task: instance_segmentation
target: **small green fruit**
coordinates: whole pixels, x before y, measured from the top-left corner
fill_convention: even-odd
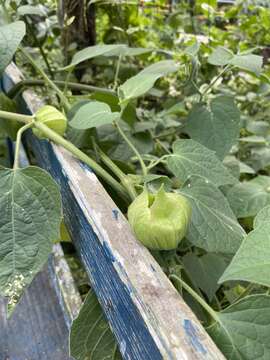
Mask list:
[[[146,189],[130,204],[128,211],[128,216],[129,222],[137,238],[148,248],[155,250],[169,250],[176,249],[181,241],[184,237],[187,231],[191,216],[191,207],[187,199],[182,195],[174,193],[166,193],[162,186],[156,194],[151,194]]]
[[[66,116],[54,107],[49,105],[45,105],[38,110],[35,115],[35,121],[43,123],[60,135],[63,136],[66,130],[67,126],[67,120]],[[45,134],[40,130],[34,127],[33,131],[36,136],[40,138],[46,138]]]

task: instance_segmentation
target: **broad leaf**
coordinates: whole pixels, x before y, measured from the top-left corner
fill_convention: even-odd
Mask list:
[[[236,216],[239,218],[254,216],[264,207],[270,204],[270,177],[260,175],[250,181],[241,183],[236,185],[229,190],[227,194],[227,198]]]
[[[246,54],[242,55],[236,55],[230,60],[230,64],[239,67],[239,68],[247,70],[256,74],[258,74],[262,71],[263,59],[262,57],[257,55],[251,54]]]
[[[70,354],[77,360],[121,360],[121,356],[118,350],[116,342],[114,337],[106,320],[101,307],[99,304],[95,294],[91,289],[86,298],[78,316],[73,322],[72,324],[70,336]]]
[[[40,168],[34,167],[29,167],[17,170],[7,169],[0,169],[0,211],[1,215],[0,224],[0,293],[10,297],[10,304],[13,305],[19,297],[24,287],[29,284],[37,272],[41,270],[51,251],[54,240],[58,238],[61,219],[61,201],[58,187],[50,175]]]
[[[208,58],[208,63],[218,66],[223,66],[227,65],[229,61],[233,58],[234,54],[229,50],[223,47],[219,46],[216,48],[215,48]]]
[[[197,256],[193,253],[187,253],[182,259],[184,266],[185,270],[188,274],[193,283],[205,293],[211,302],[213,298],[220,285],[218,284],[218,280],[220,276],[224,271],[227,266],[227,262],[225,261],[223,257],[213,254],[209,253],[202,256]]]
[[[67,70],[87,60],[89,60],[98,56],[103,56],[109,53],[125,46],[124,44],[113,44],[111,45],[96,45],[87,47],[79,51],[74,55],[70,64],[63,68],[61,69],[63,70]]]
[[[191,221],[187,235],[188,240],[195,245],[208,251],[209,252],[214,252],[234,254],[240,245],[245,233],[237,221],[227,201],[222,192],[206,179],[199,177],[191,177],[179,191],[189,199],[192,207],[192,214]]]
[[[109,124],[118,119],[119,119],[120,115],[118,112],[111,112],[111,108],[106,103],[95,101],[83,105],[79,108],[70,122],[71,126],[77,129],[83,130],[104,125]]]
[[[122,102],[127,102],[132,99],[136,98],[143,95],[150,90],[158,79],[169,74],[170,73],[175,72],[179,69],[179,65],[175,61],[171,60],[164,60],[151,65],[147,67],[135,76],[130,78],[123,84],[119,88],[119,96]]]
[[[268,360],[270,357],[270,296],[266,295],[252,295],[245,298],[230,306],[221,312],[216,314],[218,321],[208,328],[207,330],[227,359],[232,360]]]
[[[202,145],[190,139],[181,139],[173,143],[173,154],[168,157],[167,163],[171,172],[183,182],[192,175],[198,175],[207,178],[217,186],[236,183],[237,179],[232,176],[229,171],[220,161],[216,156],[214,152],[208,149]]]
[[[207,61],[211,64],[219,66],[232,65],[246,70],[254,73],[258,75],[262,70],[263,61],[263,57],[257,55],[244,53],[242,54],[234,54],[229,50],[220,46],[215,49],[209,57]]]
[[[188,117],[185,129],[192,139],[200,143],[210,149],[216,152],[217,156],[222,160],[230,150],[232,146],[236,141],[239,135],[239,131],[240,113],[232,98],[227,96],[219,96],[211,101],[209,107],[203,104],[198,104],[193,107]]]
[[[270,287],[270,278],[269,274],[270,268],[270,218],[266,220],[265,216],[269,214],[269,206],[258,217],[256,221],[256,228],[247,235],[236,254],[220,279],[219,283],[230,280],[235,280],[248,281],[254,283],[256,283]]]
[[[25,25],[22,21],[19,21],[0,27],[0,76],[11,61],[17,49],[25,34]]]
[[[259,212],[255,218],[254,221],[254,228],[256,228],[260,226],[261,225],[266,225],[270,224],[270,205],[269,205],[260,210]]]

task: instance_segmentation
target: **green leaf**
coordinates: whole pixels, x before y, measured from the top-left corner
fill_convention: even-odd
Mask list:
[[[193,107],[188,117],[185,129],[192,139],[200,143],[210,149],[216,152],[217,156],[221,159],[224,158],[238,138],[239,132],[240,113],[232,98],[227,96],[219,96],[211,101],[209,107],[203,104],[198,104]]]
[[[215,48],[208,58],[208,63],[218,66],[223,66],[227,65],[234,55],[231,51],[223,47],[219,46],[216,48]]]
[[[217,186],[236,183],[237,179],[233,177],[227,169],[216,156],[214,152],[208,149],[202,145],[190,139],[181,139],[174,142],[173,147],[173,154],[168,157],[167,163],[170,170],[174,175],[184,182],[192,175],[198,175],[207,178]]]
[[[143,95],[150,90],[158,79],[169,74],[170,73],[175,72],[179,69],[179,65],[175,61],[171,60],[164,60],[151,65],[147,67],[135,76],[130,78],[123,84],[119,88],[119,96],[122,102],[127,102],[132,99],[136,98]]]
[[[22,21],[19,21],[0,27],[0,76],[11,61],[17,49],[25,34],[25,25]]]
[[[110,106],[103,102],[93,101],[81,106],[75,114],[73,118],[71,119],[70,124],[73,127],[77,129],[83,130],[104,125],[114,123],[112,122],[120,118],[120,114],[117,112],[111,112]]]
[[[245,298],[228,307],[220,313],[216,313],[218,321],[208,328],[206,329],[227,359],[234,360],[268,360],[270,356],[270,296],[266,295],[252,295]]]
[[[220,285],[218,284],[218,280],[221,275],[224,271],[227,266],[227,263],[224,258],[215,254],[208,253],[208,254],[199,257],[192,253],[187,253],[182,259],[185,270],[188,274],[193,283],[205,293],[211,302],[213,298]]]
[[[59,237],[59,231],[62,214],[61,209],[61,200],[59,190],[57,185],[47,172],[39,168],[30,166],[26,168],[14,170],[10,169],[0,169],[0,210],[1,214],[0,227],[0,244],[1,248],[0,257],[0,293],[10,297],[10,305],[14,305],[19,298],[24,287],[28,285],[32,280],[37,272],[40,271],[47,260],[52,248],[53,241]]]
[[[206,179],[199,177],[191,177],[179,191],[189,199],[192,207],[192,214],[191,221],[187,235],[188,240],[195,245],[208,251],[209,252],[217,252],[234,254],[240,245],[245,233],[237,221],[227,201],[222,192]]]
[[[255,229],[246,236],[239,249],[233,258],[230,264],[218,282],[221,283],[230,280],[238,280],[261,284],[270,287],[270,281],[269,273],[270,267],[270,225],[269,217],[270,207],[266,207],[263,212],[258,215],[258,218],[255,222]]]
[[[46,16],[47,14],[43,7],[39,5],[35,6],[31,5],[23,5],[17,8],[17,13],[19,16],[32,15],[42,16]]]
[[[98,56],[105,56],[106,54],[124,47],[126,46],[123,44],[114,44],[110,45],[96,45],[87,47],[79,51],[74,55],[70,64],[60,70],[67,70],[87,60],[89,60]]]
[[[261,225],[266,225],[270,224],[270,205],[269,205],[261,209],[257,215],[254,220],[254,228],[256,228],[260,226]]]
[[[240,68],[254,73],[258,75],[262,71],[263,61],[263,57],[257,55],[244,53],[242,54],[234,54],[229,50],[223,47],[218,46],[211,54],[208,59],[208,63],[218,66],[232,65]]]
[[[91,289],[86,298],[78,316],[73,322],[72,324],[70,336],[70,354],[77,360],[121,360],[122,358],[119,351],[114,337],[106,320],[101,307],[99,304],[95,294]]]
[[[254,73],[258,75],[262,71],[263,59],[261,56],[256,55],[252,54],[247,54],[243,55],[239,54],[241,55],[236,55],[230,60],[230,64],[249,71]]]
[[[227,194],[227,198],[229,202],[231,207],[238,218],[243,218],[247,217],[254,216],[264,207],[270,204],[270,177],[261,175],[260,175],[250,181],[241,183],[236,185],[229,190]]]

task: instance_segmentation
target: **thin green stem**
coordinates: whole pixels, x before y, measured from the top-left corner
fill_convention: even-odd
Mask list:
[[[104,164],[108,166],[108,167],[119,179],[121,183],[126,189],[130,196],[133,200],[137,197],[137,193],[132,182],[130,180],[128,176],[124,173],[122,171],[106,154],[99,149],[99,155]]]
[[[70,152],[77,158],[83,162],[91,167],[95,173],[103,179],[117,191],[126,201],[130,201],[127,195],[125,188],[114,178],[96,162],[83,152],[70,142],[45,125],[45,123],[35,122],[35,126],[39,129],[45,134],[47,138],[60,145]]]
[[[172,275],[169,275],[169,278],[181,284],[182,287],[199,303],[204,309],[215,321],[219,322],[219,319],[216,312],[207,304],[205,300],[201,297],[187,284],[180,278],[174,274],[170,274]]]
[[[16,140],[15,152],[13,168],[15,171],[19,166],[20,148],[21,144],[21,138],[24,131],[34,126],[34,121],[32,121],[32,122],[25,125],[20,128],[17,133]]]
[[[147,167],[148,172],[150,170],[160,163],[164,161],[164,160],[170,156],[172,155],[165,155],[163,156],[157,160],[151,163]]]
[[[33,116],[20,114],[11,112],[7,112],[7,111],[0,110],[0,118],[7,120],[20,122],[25,124],[29,123],[33,121]]]
[[[68,88],[72,90],[84,91],[89,92],[100,92],[106,94],[113,95],[117,94],[112,90],[104,88],[100,88],[95,86],[84,84],[56,80],[55,79],[54,84],[61,88],[65,87],[66,84]],[[40,80],[31,79],[27,80],[23,80],[18,83],[12,87],[10,91],[7,93],[8,97],[13,98],[18,94],[25,88],[35,86],[42,86],[46,85],[46,84],[45,80]]]
[[[234,303],[237,302],[244,297],[250,293],[256,286],[256,284],[252,283],[250,283],[245,289],[237,298],[234,302]]]
[[[119,72],[121,64],[122,59],[122,55],[119,55],[117,63],[117,65],[114,79],[114,83],[113,90],[115,91],[117,87],[118,83]]]
[[[70,108],[70,104],[68,100],[61,90],[57,87],[57,86],[46,74],[43,70],[36,62],[32,57],[24,48],[20,46],[19,48],[20,50],[27,59],[29,62],[38,73],[42,76],[45,81],[56,93],[59,97],[66,111],[68,111]]]
[[[142,169],[143,175],[147,175],[147,168],[140,154],[137,149],[132,143],[121,128],[118,122],[116,121],[115,120],[114,124],[117,129],[119,133],[131,149],[137,157]]]
[[[215,84],[228,70],[232,68],[233,67],[229,64],[224,67],[224,68],[212,82],[210,82],[210,83],[206,88],[201,94],[200,97],[200,102],[202,99]]]

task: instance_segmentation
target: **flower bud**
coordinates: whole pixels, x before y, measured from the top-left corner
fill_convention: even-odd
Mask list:
[[[42,107],[36,112],[35,117],[36,121],[39,122],[43,123],[60,135],[63,136],[66,130],[67,126],[67,121],[66,116],[54,107],[49,105],[46,105]],[[34,134],[40,138],[42,138],[46,137],[40,129],[34,128],[33,130]]]
[[[186,234],[191,216],[191,207],[187,199],[182,195],[175,193],[166,193],[162,186],[156,194],[149,193],[146,189],[130,204],[128,211],[128,216],[129,222],[138,240],[139,240],[148,248],[155,250],[169,250],[176,249]]]

